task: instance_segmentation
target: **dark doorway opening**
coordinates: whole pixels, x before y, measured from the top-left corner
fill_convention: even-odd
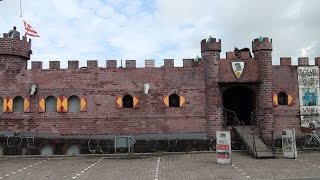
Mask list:
[[[238,87],[233,87],[226,89],[223,93],[223,107],[228,110],[234,111],[236,114],[239,121],[244,123],[244,125],[250,125],[251,112],[255,110],[255,95],[254,91],[250,89],[251,88],[236,86]],[[227,121],[227,125],[233,125],[231,123]]]

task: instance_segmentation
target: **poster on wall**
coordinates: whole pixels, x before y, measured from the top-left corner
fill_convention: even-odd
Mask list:
[[[318,98],[319,94],[319,67],[317,66],[310,66],[308,67],[298,67],[298,72],[299,94],[300,104],[301,126],[304,127],[309,127],[309,123],[313,121],[320,122],[319,109],[319,102]]]

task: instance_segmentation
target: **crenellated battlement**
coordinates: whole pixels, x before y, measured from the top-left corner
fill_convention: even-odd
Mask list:
[[[216,51],[221,52],[221,39],[218,40],[218,42],[216,38],[213,38],[209,37],[209,39],[203,39],[201,42],[201,52],[208,51]]]
[[[241,56],[237,57],[235,52],[233,52],[229,51],[231,52],[226,52],[226,59],[239,59],[237,58],[244,59],[248,59],[252,58],[250,52],[251,51],[240,51],[240,55]]]
[[[87,67],[80,67],[78,60],[68,60],[68,68],[60,68],[61,61],[49,61],[49,70],[72,69],[114,69],[118,68],[131,69],[136,69],[136,60],[125,60],[125,67],[117,67],[118,61],[116,60],[106,60],[106,67],[99,66],[98,60],[87,60]],[[137,67],[140,68],[189,68],[204,67],[204,62],[201,57],[197,59],[193,58],[194,59],[183,59],[183,67],[174,67],[174,59],[164,59],[164,65],[160,67],[155,67],[155,60],[145,60],[145,67]],[[292,57],[280,57],[280,66],[292,66]],[[43,61],[31,61],[31,70],[43,70]],[[309,66],[309,57],[298,57],[298,66]],[[237,59],[240,57],[236,57],[234,52],[226,52],[226,59]],[[250,60],[249,52],[242,52],[240,59],[245,60]],[[315,57],[315,65],[320,66],[320,57]],[[225,61],[222,58],[221,61]]]
[[[68,63],[68,67],[65,69],[98,69],[96,68],[103,69],[112,69],[119,68],[132,69],[136,69],[136,60],[126,60],[125,63],[125,67],[117,67],[117,60],[106,60],[106,67],[102,67],[98,65],[98,60],[87,60],[87,66],[85,67],[79,67],[79,61],[77,60],[69,60]],[[175,68],[174,63],[174,59],[164,59],[164,65],[160,67],[156,67],[155,64],[155,60],[153,60],[147,59],[149,60],[145,60],[145,67],[141,67],[144,68]],[[202,58],[194,59],[196,58],[192,59],[183,59],[183,68],[190,68],[197,67],[203,65],[202,60]],[[31,61],[31,69],[34,70],[42,70],[43,68],[43,62],[41,61]],[[49,61],[49,70],[58,70],[62,69],[60,66],[60,61]],[[180,67],[175,67],[178,68],[182,68]]]
[[[259,37],[261,38],[257,38],[252,41],[252,51],[254,52],[264,50],[268,50],[272,51],[273,47],[272,49],[272,39],[270,39],[267,37]]]
[[[23,36],[22,35],[22,39],[18,38],[10,38],[8,35],[8,33],[3,33],[3,37],[1,38],[0,39],[0,55],[10,55],[19,56],[27,59],[28,61],[30,58],[30,54],[32,53],[31,48],[31,39],[28,41],[27,37]]]
[[[7,33],[3,33],[3,36],[0,40],[0,55],[4,56],[3,60],[0,61],[0,70],[17,69],[22,69],[21,67],[26,67],[27,60],[31,59],[30,58],[31,48],[31,39],[28,40],[24,35],[22,38],[10,38]],[[80,67],[80,64],[78,60],[69,60],[67,69],[103,69],[113,69],[118,68],[118,61],[116,60],[107,60],[103,65],[99,65],[97,60],[87,60],[87,67]],[[221,52],[221,39],[217,39],[210,36],[208,39],[203,39],[201,42],[201,52],[208,52],[213,51],[217,52]],[[268,51],[272,51],[272,39],[267,37],[253,39],[252,44],[252,52],[262,51],[264,50]],[[145,68],[175,68],[174,63],[174,59],[164,59],[164,64],[160,67],[155,67],[155,59],[149,59],[145,61]],[[239,51],[238,53],[231,51],[226,52],[226,59],[240,59],[244,60],[252,58],[250,51]],[[203,59],[198,57],[193,59],[183,59],[183,68],[205,67],[205,63],[201,60]],[[119,67],[119,68],[132,69],[137,69],[137,64],[136,60],[126,60],[124,63],[124,67]],[[61,61],[49,61],[49,70],[61,70]],[[31,70],[43,70],[43,62],[37,61],[33,61],[31,64]],[[280,65],[284,66],[288,66],[292,65],[291,58],[289,57],[281,57],[280,60]],[[298,65],[303,66],[309,65],[309,59],[306,57],[299,57],[298,60]],[[315,57],[315,64],[320,66],[320,57]],[[6,57],[6,55],[10,55],[13,57],[11,59]],[[6,68],[2,68],[2,67],[4,64],[6,64]],[[209,53],[208,58],[212,55]],[[15,55],[15,59],[12,59],[14,57]],[[22,63],[26,63],[22,65]]]
[[[280,65],[283,66],[291,66],[292,64],[292,58],[290,57],[281,57],[280,60]],[[311,65],[309,63],[309,58],[307,57],[299,57],[298,60],[298,66],[307,66]],[[315,65],[320,66],[320,57],[315,57]]]
[[[291,61],[291,57],[281,57],[280,60],[280,65],[285,66],[290,66],[292,64]]]

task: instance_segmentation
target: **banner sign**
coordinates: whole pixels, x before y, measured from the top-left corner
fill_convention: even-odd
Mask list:
[[[298,67],[298,74],[299,94],[300,104],[301,126],[304,127],[309,127],[309,123],[313,121],[320,122],[319,111],[319,103],[318,99],[319,93],[319,67],[317,66],[310,66],[308,67]]]

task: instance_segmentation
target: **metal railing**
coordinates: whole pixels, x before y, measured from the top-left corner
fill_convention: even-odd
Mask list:
[[[241,127],[241,131],[240,132],[236,131],[240,136],[240,137],[244,142],[244,143],[247,147],[248,150],[252,153],[255,158],[257,157],[257,150],[255,140],[255,134],[253,133],[247,133],[248,135],[252,135],[252,143],[252,149],[250,148],[249,142],[245,142],[244,138],[245,136],[244,131],[248,131],[247,130],[248,127],[245,127],[245,125],[243,121],[241,121],[238,119],[235,111],[229,110],[224,108],[223,111],[223,127],[230,126],[236,126]],[[247,137],[250,139],[251,137]]]
[[[247,136],[249,135],[251,136],[247,137],[248,139],[252,138],[252,149],[249,148],[251,147],[248,147],[250,151],[251,151],[255,158],[257,158],[257,152],[258,150],[256,144],[256,137],[258,136],[266,145],[272,152],[274,155],[275,153],[275,147],[272,140],[262,132],[265,130],[265,129],[262,123],[261,123],[257,121],[257,117],[261,115],[261,113],[266,113],[264,112],[268,111],[262,108],[256,109],[252,112],[251,111],[250,123],[255,133],[251,133],[248,128],[251,128],[249,127],[245,127],[245,126],[244,122],[238,119],[235,111],[229,110],[224,108],[223,111],[223,119],[222,124],[224,128],[228,126],[241,126],[241,130],[242,131],[238,132],[240,136],[244,137],[244,131],[248,131],[249,132]]]
[[[252,145],[253,149],[252,150],[254,153],[253,152],[254,158],[257,158],[257,150],[255,140],[255,133],[250,133],[252,134],[252,138],[253,146]]]
[[[230,110],[223,108],[223,118],[222,125],[225,129],[228,126],[240,126],[244,123],[239,120],[238,119],[235,111]]]
[[[263,132],[265,129],[261,122],[258,122],[257,117],[261,115],[263,113],[267,111],[266,109],[262,108],[258,108],[251,112],[250,123],[258,133],[260,139],[266,144],[269,149],[271,149],[273,154],[275,154],[275,147],[273,141],[273,139],[265,135]]]

